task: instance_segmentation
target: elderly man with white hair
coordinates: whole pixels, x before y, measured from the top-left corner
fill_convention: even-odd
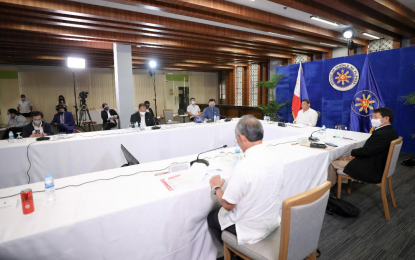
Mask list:
[[[244,159],[239,162],[235,167],[226,187],[224,187],[225,181],[218,175],[211,178],[210,182],[212,190],[216,195],[222,207],[211,212],[208,216],[208,224],[212,232],[219,242],[223,243],[221,236],[223,229],[237,236],[238,244],[242,244],[246,243],[253,244],[260,241],[265,238],[280,226],[281,217],[280,212],[281,201],[280,196],[284,180],[283,168],[269,152],[266,147],[262,142],[264,131],[261,122],[251,115],[241,117],[235,129],[236,140],[245,154]]]

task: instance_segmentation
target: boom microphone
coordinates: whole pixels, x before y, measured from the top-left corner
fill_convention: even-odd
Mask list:
[[[209,166],[209,162],[207,160],[203,159],[199,159],[200,154],[206,153],[212,151],[224,148],[228,147],[226,146],[228,145],[225,145],[221,146],[221,147],[206,151],[205,152],[199,153],[196,160],[190,162],[190,165],[193,165],[195,163],[203,163],[207,166]]]

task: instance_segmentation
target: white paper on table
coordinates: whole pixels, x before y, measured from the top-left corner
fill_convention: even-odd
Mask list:
[[[219,169],[214,169],[207,172],[207,175],[210,177],[212,177],[216,175],[220,175],[221,179],[228,179],[230,178],[230,174],[229,171],[228,171],[221,169],[217,168]]]
[[[299,128],[304,128],[308,127],[308,125],[300,124],[296,124],[286,123],[286,125]]]
[[[208,169],[207,171],[208,167],[205,164],[201,163],[194,163],[190,168],[183,173],[181,177],[190,181],[194,182],[198,182],[202,181],[207,173]]]
[[[7,199],[4,199],[0,200],[0,209],[12,208],[16,208],[18,199],[16,198],[11,198]]]

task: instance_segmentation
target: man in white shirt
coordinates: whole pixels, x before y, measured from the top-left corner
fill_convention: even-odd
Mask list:
[[[30,101],[26,100],[26,98],[24,94],[22,94],[21,97],[21,101],[19,101],[17,105],[17,109],[20,113],[22,115],[25,117],[31,117],[32,107],[32,105]]]
[[[318,118],[318,113],[314,110],[310,108],[310,101],[307,99],[303,99],[301,104],[302,108],[303,109],[299,111],[297,116],[294,122],[292,123],[297,124],[301,124],[311,126],[316,126],[316,125]]]
[[[208,224],[215,237],[222,243],[221,234],[224,229],[236,235],[238,244],[248,243],[253,244],[260,241],[265,238],[281,225],[280,210],[281,202],[280,195],[283,187],[284,177],[283,166],[277,163],[274,156],[271,155],[262,141],[264,133],[262,125],[254,116],[249,115],[241,117],[235,129],[236,139],[240,147],[245,153],[245,158],[236,165],[231,177],[227,182],[226,188],[222,188],[226,181],[218,175],[211,178],[210,182],[212,190],[216,195],[222,207],[210,213],[208,217]]]
[[[191,103],[187,108],[187,111],[190,118],[189,121],[194,121],[195,117],[199,116],[201,115],[201,111],[198,105],[195,104],[195,98],[192,98],[190,99]]]

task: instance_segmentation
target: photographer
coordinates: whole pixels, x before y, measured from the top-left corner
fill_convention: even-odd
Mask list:
[[[43,113],[39,111],[34,111],[31,113],[32,119],[32,123],[28,124],[23,127],[22,137],[26,138],[27,137],[42,137],[48,135],[54,135],[52,126],[44,121],[43,120]]]
[[[114,109],[109,109],[109,107],[107,103],[103,103],[102,105],[103,109],[101,112],[101,117],[103,120],[103,130],[109,130],[114,127],[117,126],[117,121],[115,120],[119,118],[119,117],[117,113]]]

